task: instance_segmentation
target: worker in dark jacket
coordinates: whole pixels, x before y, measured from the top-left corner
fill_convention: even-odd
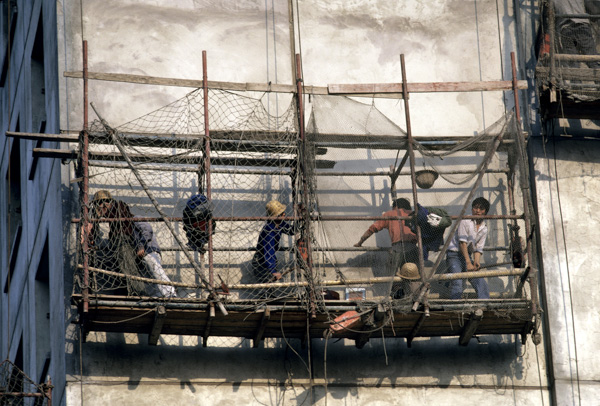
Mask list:
[[[437,252],[444,243],[444,232],[452,223],[451,217],[445,209],[434,207],[424,207],[417,203],[418,208],[418,212],[414,219],[410,225],[412,231],[416,232],[416,224],[418,223],[421,229],[421,238],[424,260],[428,260],[429,251]]]
[[[281,279],[282,275],[277,268],[277,259],[276,254],[279,249],[280,242],[282,234],[294,235],[295,231],[293,225],[280,218],[285,215],[285,206],[278,201],[272,199],[266,206],[267,215],[272,218],[267,221],[260,232],[256,247],[256,251],[252,260],[252,265],[253,271],[257,279],[262,282],[269,282]]]
[[[189,198],[183,211],[183,225],[188,241],[188,247],[193,250],[199,252],[202,257],[206,251],[206,245],[209,239],[209,225],[211,222],[212,232],[214,234],[216,226],[216,222],[212,220],[213,212],[212,204],[204,194],[198,193]]]

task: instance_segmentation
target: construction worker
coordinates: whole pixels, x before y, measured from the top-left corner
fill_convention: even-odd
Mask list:
[[[152,274],[155,279],[166,282],[171,282],[162,266],[161,259],[161,253],[159,245],[150,223],[142,221],[136,221],[129,207],[126,203],[118,201],[116,205],[119,218],[122,218],[119,234],[120,240],[122,244],[127,244],[131,247],[148,271]],[[177,297],[176,291],[173,286],[158,283],[157,288],[162,297]]]
[[[254,274],[260,282],[271,282],[281,279],[282,275],[277,268],[277,259],[276,254],[279,248],[281,238],[282,234],[294,235],[295,231],[292,225],[280,218],[284,216],[286,207],[277,200],[272,200],[266,204],[266,211],[268,216],[271,217],[265,224],[260,232],[256,247],[256,251],[252,260],[252,266]]]
[[[118,267],[118,260],[113,242],[110,238],[111,231],[116,225],[106,222],[89,222],[85,231],[88,233],[88,243],[91,250],[90,264],[95,267],[107,270],[116,270]],[[90,219],[100,219],[108,217],[115,202],[108,190],[100,190],[94,194],[91,204]]]
[[[371,235],[384,229],[387,229],[392,243],[386,269],[386,276],[393,276],[406,263],[418,264],[419,257],[416,234],[412,231],[407,223],[403,220],[391,218],[378,220],[373,223],[361,237],[354,247],[361,247],[364,241],[368,239]],[[410,216],[412,212],[411,204],[406,198],[398,198],[393,201],[393,209],[383,213],[383,217],[389,217]],[[407,295],[414,289],[418,288],[418,283],[412,281],[410,289],[401,289],[397,284],[392,287],[392,296],[396,298]]]
[[[189,248],[200,253],[202,260],[206,251],[205,247],[209,239],[209,223],[212,222],[212,233],[214,234],[216,226],[216,222],[212,218],[212,204],[204,194],[198,193],[189,198],[183,211],[183,226],[188,242]]]
[[[487,227],[483,219],[463,219],[459,224],[457,229],[448,247],[447,258],[448,273],[454,273],[478,271],[480,268],[480,261],[488,231]],[[484,278],[472,278],[468,280],[474,288],[479,299],[489,299],[490,296],[488,284]],[[482,197],[478,197],[472,203],[472,215],[477,216],[485,215],[489,212],[490,205],[489,201]],[[451,299],[461,299],[463,291],[463,279],[450,281],[450,295]]]

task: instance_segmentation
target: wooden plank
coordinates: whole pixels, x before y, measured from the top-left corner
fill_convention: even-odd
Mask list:
[[[264,333],[268,320],[269,322],[271,312],[270,311],[269,307],[268,306],[266,308],[263,312],[263,316],[260,321],[258,328],[255,335],[253,339],[253,348],[258,348],[259,345],[263,338]]]
[[[112,73],[92,72],[88,72],[86,77],[90,80],[95,80],[119,82],[139,84],[167,86],[197,88],[203,88],[203,80],[171,78],[165,78],[142,75]],[[244,83],[213,81],[207,81],[207,88],[212,89],[239,91],[281,92],[290,93],[295,93],[295,85],[259,83]],[[82,71],[64,71],[63,77],[82,79],[83,75]]]
[[[407,89],[409,93],[451,92],[495,91],[511,90],[513,85],[511,81],[481,81],[479,82],[443,82],[421,83],[407,83]],[[357,94],[366,93],[395,93],[402,92],[402,83],[373,83],[369,84],[332,84],[328,85],[329,94],[344,94],[353,93]],[[524,80],[519,80],[517,84],[518,89],[528,89],[528,83]]]
[[[155,316],[151,331],[148,338],[148,345],[157,345],[160,336],[167,312],[164,306],[158,306],[155,313]]]
[[[481,320],[483,316],[483,309],[478,309],[472,313],[470,318],[463,330],[459,338],[459,345],[464,346],[468,345],[470,340],[476,331]]]
[[[402,98],[402,84],[398,83],[381,84],[331,84],[326,87],[314,86],[303,86],[303,92],[312,95],[344,94],[350,96]],[[420,83],[407,83],[408,93],[455,92],[488,91],[512,90],[512,81],[480,81],[478,82],[442,82]],[[88,80],[96,80],[151,85],[197,88],[203,88],[203,80],[167,78],[139,75],[112,73],[87,72]],[[207,88],[212,89],[239,91],[250,91],[284,93],[296,93],[295,85],[259,83],[248,83],[213,81],[207,81]],[[65,71],[62,76],[69,78],[83,79],[83,71]],[[527,89],[527,81],[521,80],[517,85],[519,89]]]
[[[31,133],[21,132],[11,132],[7,131],[6,134],[7,137],[12,137],[20,139],[36,140],[52,142],[79,142],[79,135],[57,134]]]

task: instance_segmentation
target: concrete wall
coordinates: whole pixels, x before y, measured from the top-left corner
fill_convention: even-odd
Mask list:
[[[600,185],[598,181],[600,142],[596,140],[578,141],[551,135],[548,139],[532,140],[532,155],[535,168],[535,181],[542,249],[545,302],[548,332],[547,343],[552,359],[551,375],[556,389],[556,404],[595,404],[600,397],[598,386],[600,358],[598,354],[600,322],[598,307],[600,297],[596,288],[600,267],[593,258],[598,242],[594,237],[597,233],[599,203],[597,198]],[[597,129],[583,132],[568,132],[572,134],[586,134],[597,138],[600,133]]]
[[[62,175],[69,172],[58,160],[34,160],[32,153],[37,141],[12,139],[5,136],[5,131],[39,132],[41,120],[45,120],[45,132],[59,133],[58,101],[59,97],[56,40],[56,9],[53,1],[16,1],[17,13],[14,38],[10,58],[6,48],[2,48],[1,62],[6,61],[8,68],[6,80],[0,89],[1,110],[0,115],[0,229],[1,252],[0,257],[0,332],[0,358],[17,362],[20,344],[22,349],[22,362],[19,366],[34,382],[43,383],[48,376],[41,374],[47,357],[50,363],[47,374],[56,386],[54,397],[56,404],[65,404],[65,363],[64,350],[65,320],[64,316],[65,302],[63,272],[63,188],[68,186],[61,182]],[[22,223],[22,233],[12,276],[9,283],[9,254],[8,249],[9,229],[17,220]],[[20,143],[20,180],[13,179],[8,186],[9,152]],[[9,219],[8,210],[9,198],[14,204],[16,196],[6,192],[17,184],[20,189],[20,220],[14,216]],[[57,148],[57,143],[43,142],[43,148]],[[35,33],[43,29],[36,39]]]
[[[305,84],[397,82],[401,81],[400,54],[405,54],[409,82],[501,80],[510,78],[510,52],[516,50],[515,19],[512,2],[480,1],[331,1],[317,0],[293,2],[295,40],[291,40],[287,2],[229,1],[58,1],[59,73],[82,69],[81,39],[89,41],[89,71],[201,79],[201,50],[207,50],[209,81],[292,83],[291,65],[292,53],[301,53]],[[195,337],[162,337],[159,347],[149,347],[145,336],[117,334],[91,334],[83,345],[75,327],[67,328],[67,404],[117,403],[122,404],[190,403],[219,404],[346,404],[457,404],[542,405],[550,404],[544,346],[522,345],[516,336],[486,336],[464,348],[457,345],[457,338],[416,339],[409,350],[403,340],[372,339],[361,351],[346,341],[314,340],[304,349],[295,341],[267,340],[265,348],[253,349],[247,340],[210,338],[207,349],[200,346]],[[444,135],[470,135],[487,127],[513,106],[512,93],[491,92],[483,93],[411,94],[412,131],[415,136]],[[91,81],[89,98],[112,126],[124,123],[179,98],[192,89]],[[83,121],[81,80],[61,79],[61,129],[80,131]],[[374,100],[375,105],[404,128],[404,105],[396,100]],[[277,105],[277,98],[271,94],[268,102]],[[314,378],[314,387],[311,391],[309,378]]]

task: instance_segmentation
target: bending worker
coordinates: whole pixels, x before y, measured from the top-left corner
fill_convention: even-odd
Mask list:
[[[411,231],[405,220],[391,218],[378,220],[371,225],[354,246],[361,247],[364,241],[368,239],[371,235],[387,228],[392,244],[386,270],[386,276],[392,276],[396,274],[397,270],[407,263],[417,264],[419,260],[419,255],[416,234]],[[398,198],[393,201],[393,206],[392,210],[383,213],[383,217],[393,217],[404,216],[408,217],[412,212],[411,204],[406,198]],[[406,286],[402,286],[400,291],[395,292],[393,296],[397,298],[411,293]],[[419,283],[411,281],[410,286],[411,291],[418,287]],[[398,288],[394,286],[394,291]]]

